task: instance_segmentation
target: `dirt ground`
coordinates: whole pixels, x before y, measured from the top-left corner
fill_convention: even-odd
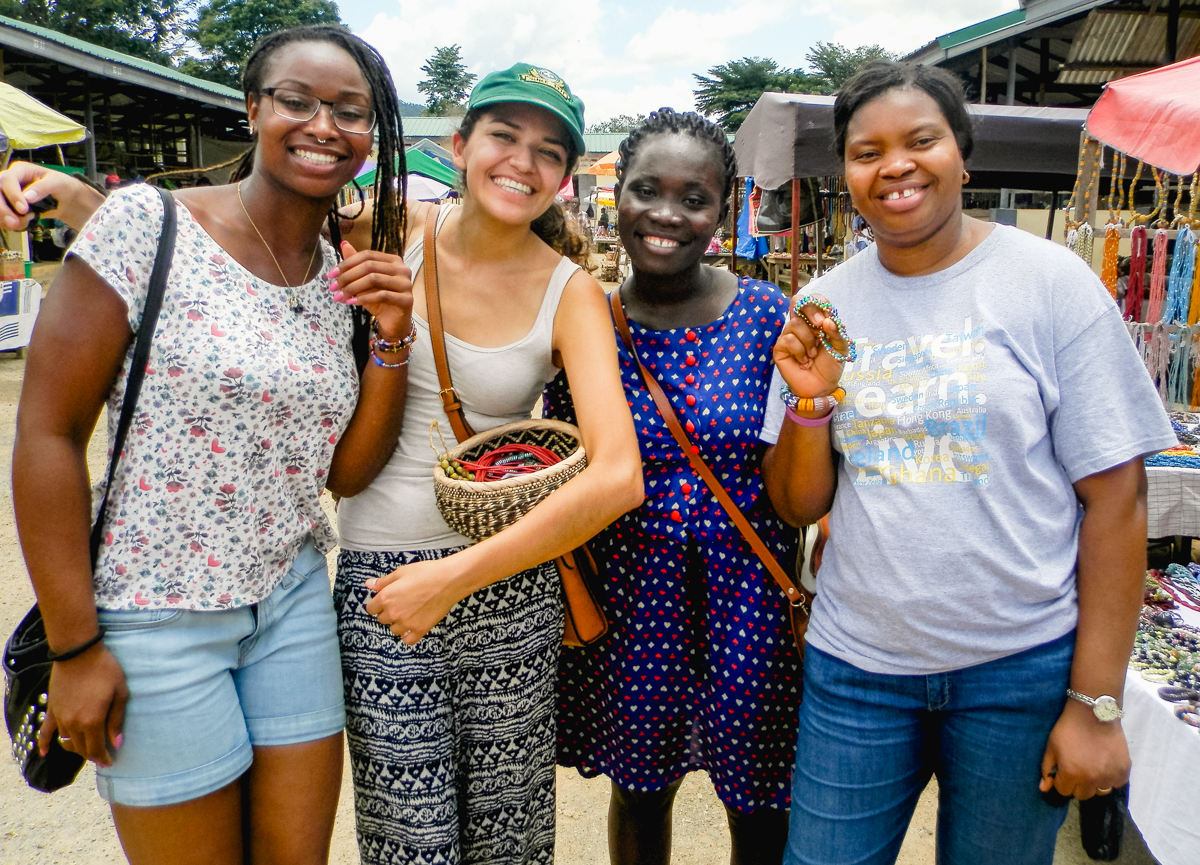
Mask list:
[[[124,861],[105,803],[96,795],[92,770],[87,766],[74,785],[47,796],[25,787],[13,763],[0,760],[0,863],[10,865],[105,865]],[[12,517],[10,472],[13,429],[24,361],[11,354],[0,354],[0,630],[0,638],[6,638],[34,599],[20,555]],[[606,831],[608,784],[606,779],[585,780],[572,770],[558,770],[558,836],[556,854],[559,865],[603,865],[607,862]],[[704,774],[689,775],[680,791],[674,814],[674,862],[692,865],[720,865],[729,861],[729,840],[723,810]],[[899,858],[900,865],[933,865],[936,822],[936,783],[931,783],[919,803]],[[358,863],[354,837],[352,790],[348,774],[344,779],[330,859],[336,865]],[[1059,836],[1055,865],[1081,865],[1089,861],[1079,845],[1077,809],[1073,808]],[[1154,865],[1131,822],[1127,825],[1125,850],[1118,862],[1127,865]],[[94,438],[88,455],[93,475],[104,472],[103,433]]]

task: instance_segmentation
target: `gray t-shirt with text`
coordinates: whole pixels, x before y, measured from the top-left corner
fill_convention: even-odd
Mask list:
[[[858,348],[858,361],[846,365],[841,382],[847,393],[832,422],[833,447],[840,453],[838,482],[808,640],[812,645],[863,669],[884,674],[928,674],[958,669],[1023,651],[1069,633],[1078,618],[1075,572],[1080,511],[1073,482],[1176,443],[1168,418],[1112,299],[1088,266],[1065,249],[1012,227],[998,226],[965,259],[931,276],[901,278],[883,268],[873,245],[806,288],[831,298]],[[775,443],[784,418],[777,370],[761,438]]]

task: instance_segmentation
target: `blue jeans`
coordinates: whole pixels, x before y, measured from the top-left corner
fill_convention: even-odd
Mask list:
[[[1075,641],[1074,630],[1064,637],[1011,656],[944,674],[906,676],[869,673],[810,646],[807,651],[786,865],[878,865],[895,862],[918,798],[933,774],[939,782],[937,865],[1052,865],[1057,832],[1067,810],[1046,805],[1039,792],[1040,766],[1049,734],[1063,709]]]

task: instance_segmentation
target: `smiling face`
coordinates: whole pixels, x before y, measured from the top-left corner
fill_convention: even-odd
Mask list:
[[[950,124],[932,97],[919,89],[895,88],[860,106],[848,123],[844,157],[845,174],[852,202],[870,226],[880,247],[913,248],[932,240],[941,232],[959,230],[964,162]]]
[[[370,152],[374,135],[345,132],[334,124],[329,105],[323,105],[310,121],[296,121],[277,114],[272,101],[280,97],[262,95],[248,104],[249,123],[257,129],[258,146],[255,171],[268,175],[276,182],[307,196],[322,198],[334,195],[356,175]],[[327,42],[291,42],[278,49],[267,61],[262,81],[262,88],[283,88],[312,96],[329,103],[349,103],[372,108],[371,91],[354,58],[342,48]]]
[[[618,232],[636,270],[662,275],[677,273],[697,265],[706,250],[723,214],[723,165],[720,154],[713,145],[688,134],[656,134],[647,138],[638,146],[631,165],[624,168],[622,180],[617,190]]]
[[[468,196],[495,219],[511,224],[530,223],[548,209],[562,184],[568,166],[570,137],[563,123],[547,110],[524,103],[502,103],[485,108],[466,139],[455,133],[453,151],[455,165],[464,173]]]

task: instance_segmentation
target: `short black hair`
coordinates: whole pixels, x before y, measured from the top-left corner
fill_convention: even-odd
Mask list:
[[[938,67],[906,62],[880,60],[870,63],[848,80],[839,92],[834,103],[834,147],[838,158],[844,158],[848,125],[856,112],[867,103],[894,89],[917,89],[931,97],[937,104],[953,133],[964,161],[969,159],[973,151],[974,141],[972,121],[966,107],[966,99],[962,84],[958,77]]]
[[[724,209],[728,206],[737,174],[737,162],[733,147],[722,127],[694,112],[677,113],[672,108],[664,107],[650,114],[646,121],[630,133],[619,145],[619,159],[616,166],[617,186],[621,185],[625,174],[633,163],[640,146],[650,136],[664,134],[686,134],[712,145],[722,176],[721,188],[723,205],[721,217],[724,218]]]

